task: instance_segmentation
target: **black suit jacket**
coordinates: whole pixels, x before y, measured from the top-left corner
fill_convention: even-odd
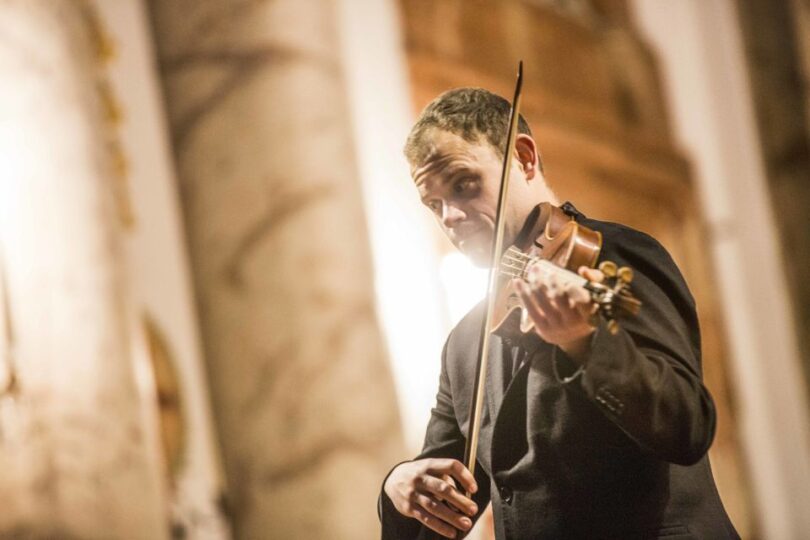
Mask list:
[[[497,539],[616,538],[724,539],[738,537],[719,499],[706,454],[714,435],[716,418],[713,400],[701,380],[700,339],[694,301],[678,269],[666,251],[655,239],[625,226],[588,219],[567,203],[563,209],[584,225],[603,233],[601,258],[634,269],[633,292],[644,304],[638,317],[624,321],[616,336],[600,326],[593,337],[591,355],[581,371],[558,349],[531,335],[511,344],[495,337],[491,340],[490,367],[475,474],[480,488],[476,498],[480,508],[492,501]],[[482,303],[470,312],[449,335],[443,354],[439,390],[420,457],[451,457],[462,460],[477,357],[478,335],[485,307]],[[379,502],[383,539],[432,538],[432,534],[416,521],[400,515],[383,492]],[[512,378],[511,364],[521,365]]]

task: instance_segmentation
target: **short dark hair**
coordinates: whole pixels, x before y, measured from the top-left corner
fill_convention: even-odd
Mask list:
[[[433,129],[443,130],[457,135],[469,142],[481,142],[482,138],[492,146],[501,158],[505,147],[511,106],[506,99],[483,88],[463,87],[444,92],[427,105],[412,128],[406,142],[404,149],[405,156],[412,165],[422,164],[428,158],[431,148],[424,136]],[[518,132],[532,136],[531,130],[522,113],[518,120]],[[543,170],[542,159],[539,167]]]

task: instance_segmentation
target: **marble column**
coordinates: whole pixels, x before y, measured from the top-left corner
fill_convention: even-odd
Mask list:
[[[806,211],[810,200],[810,107],[810,40],[801,24],[810,21],[810,8],[806,1],[803,8],[799,3],[781,2],[776,5],[760,0],[737,0],[736,4],[745,51],[766,177],[780,239],[785,273],[791,286],[792,307],[800,346],[806,387],[810,389],[810,287],[810,214]]]
[[[376,496],[384,474],[394,462],[402,444],[392,382],[375,313],[370,255],[339,52],[334,0],[240,2],[164,0],[150,2],[163,76],[212,393],[228,483],[234,527],[238,538],[377,538]]]
[[[6,374],[13,365],[19,386],[2,389],[0,409],[0,538],[166,539],[168,527],[155,427],[144,400],[149,374],[135,363],[134,319],[122,253],[122,227],[129,217],[124,213],[109,144],[110,133],[101,90],[104,83],[98,39],[87,3],[68,0],[7,0],[0,3],[0,262],[3,268],[3,303],[2,362]]]

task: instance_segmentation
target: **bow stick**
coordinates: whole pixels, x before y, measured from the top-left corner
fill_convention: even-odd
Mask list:
[[[521,60],[518,66],[517,81],[510,114],[506,148],[504,154],[499,195],[497,204],[495,224],[495,234],[491,254],[491,263],[489,272],[486,315],[483,321],[480,335],[478,363],[470,412],[470,426],[465,449],[465,463],[469,471],[474,474],[476,462],[477,445],[479,436],[481,415],[484,399],[484,391],[488,365],[488,355],[491,323],[495,308],[496,292],[499,276],[500,260],[503,252],[504,220],[503,208],[507,202],[512,154],[514,150],[519,115],[523,74],[523,65]]]

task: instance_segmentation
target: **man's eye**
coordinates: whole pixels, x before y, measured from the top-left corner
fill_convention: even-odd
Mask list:
[[[454,192],[458,193],[462,193],[466,191],[472,187],[474,183],[474,179],[470,178],[463,178],[454,183],[453,188]]]
[[[426,204],[429,209],[435,212],[438,211],[441,206],[441,204],[439,201],[433,200],[434,201],[430,201]]]

